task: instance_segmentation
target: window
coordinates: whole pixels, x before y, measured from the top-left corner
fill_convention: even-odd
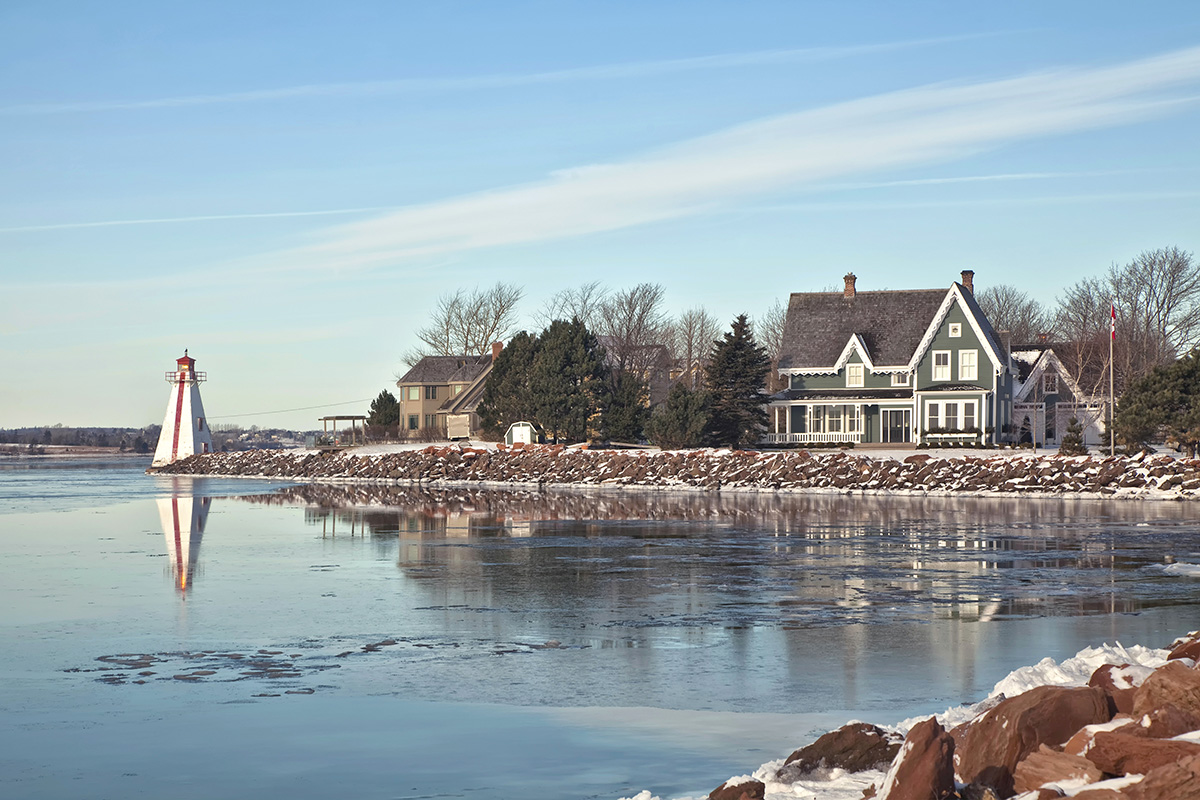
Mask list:
[[[944,427],[948,430],[959,430],[958,407],[958,402],[946,402],[944,405]]]
[[[1044,373],[1042,378],[1043,386],[1043,391],[1047,394],[1056,394],[1058,391],[1058,378],[1057,374],[1049,373]]]
[[[846,387],[864,387],[864,365],[860,364],[848,364],[846,375]]]
[[[423,425],[427,428],[431,428],[435,427],[435,415],[431,415],[427,414],[424,419],[425,425]]]
[[[849,433],[862,433],[862,420],[860,407],[848,405],[846,408],[846,431]]]
[[[949,338],[960,338],[962,334],[962,327],[961,323],[951,323],[949,326]]]
[[[829,406],[826,415],[826,431],[832,433],[838,433],[842,432],[842,425],[843,419],[842,410],[842,406]]]
[[[908,373],[893,373],[891,377],[891,386],[909,386],[909,377]]]
[[[949,381],[951,377],[950,368],[950,351],[933,351],[933,359],[932,380],[937,381]]]
[[[461,393],[464,387],[461,385],[454,385],[453,388],[453,395],[456,396]]]
[[[197,431],[202,431],[204,428],[204,417],[197,417]]]
[[[978,361],[978,350],[959,350],[959,380],[968,381],[973,381],[977,379],[978,371],[977,363]]]
[[[940,408],[939,403],[934,402],[927,404],[927,430],[931,432],[938,431],[941,427],[939,415]]]
[[[425,400],[437,400],[437,386],[425,386]]]
[[[970,430],[977,428],[976,411],[976,401],[965,401],[963,404],[963,422],[962,426],[963,430]]]
[[[420,386],[411,386],[407,388],[407,399],[411,401],[416,401],[420,399]]]
[[[419,415],[415,414],[408,415],[408,430],[415,430],[419,429]],[[417,387],[413,387],[414,389]]]

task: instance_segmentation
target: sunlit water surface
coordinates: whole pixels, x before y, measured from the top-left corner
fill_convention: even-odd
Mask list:
[[[661,795],[704,794],[730,775],[744,773],[852,717],[885,723],[981,698],[1010,669],[1104,641],[1159,644],[1200,624],[1200,581],[1163,573],[1163,560],[1200,561],[1196,506],[1180,503],[612,493],[526,493],[290,486],[265,482],[147,477],[144,461],[79,462],[44,460],[0,463],[0,796],[40,798],[356,797],[615,798],[647,788]]]

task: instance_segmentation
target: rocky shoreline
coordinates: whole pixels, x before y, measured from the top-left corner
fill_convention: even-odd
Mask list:
[[[918,452],[902,459],[859,455],[848,452],[691,450],[687,451],[588,450],[551,446],[482,448],[454,445],[380,454],[264,450],[196,455],[149,472],[163,474],[283,479],[296,481],[528,487],[619,487],[695,491],[816,492],[966,496],[1120,497],[1179,500],[1200,498],[1200,461],[1141,454],[1133,456],[977,455],[938,457]]]
[[[709,800],[769,800],[786,797],[857,797],[881,800],[1037,800],[1071,797],[1081,800],[1196,800],[1200,795],[1200,634],[1194,631],[1160,650],[1112,645],[1088,649],[1059,666],[1049,660],[1017,671],[999,683],[990,697],[974,706],[952,709],[936,717],[908,721],[891,730],[859,722],[849,724],[792,753],[786,760],[768,763],[751,775],[730,779],[708,795]],[[657,800],[647,791],[630,800]]]

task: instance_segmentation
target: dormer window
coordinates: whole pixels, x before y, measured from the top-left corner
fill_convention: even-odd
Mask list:
[[[909,377],[908,373],[893,373],[891,376],[891,385],[894,387],[905,387],[909,385]]]
[[[848,364],[846,374],[846,386],[852,388],[859,387],[863,387],[865,382],[865,374],[864,365],[860,364]]]
[[[950,339],[951,338],[961,338],[962,334],[962,323],[951,323],[948,329]]]
[[[1058,378],[1057,374],[1051,373],[1044,373],[1042,377],[1043,391],[1047,394],[1058,394]]]

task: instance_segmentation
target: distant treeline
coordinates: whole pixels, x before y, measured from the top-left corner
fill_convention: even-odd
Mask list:
[[[152,453],[159,439],[162,426],[155,424],[140,428],[116,427],[71,427],[57,424],[48,426],[0,429],[0,445],[18,446],[28,449],[50,447],[101,447],[146,454]],[[253,449],[277,449],[303,443],[305,436],[316,431],[295,431],[284,429],[268,429],[255,426],[245,429],[235,425],[215,425],[212,432],[214,449],[220,451],[233,451]]]

